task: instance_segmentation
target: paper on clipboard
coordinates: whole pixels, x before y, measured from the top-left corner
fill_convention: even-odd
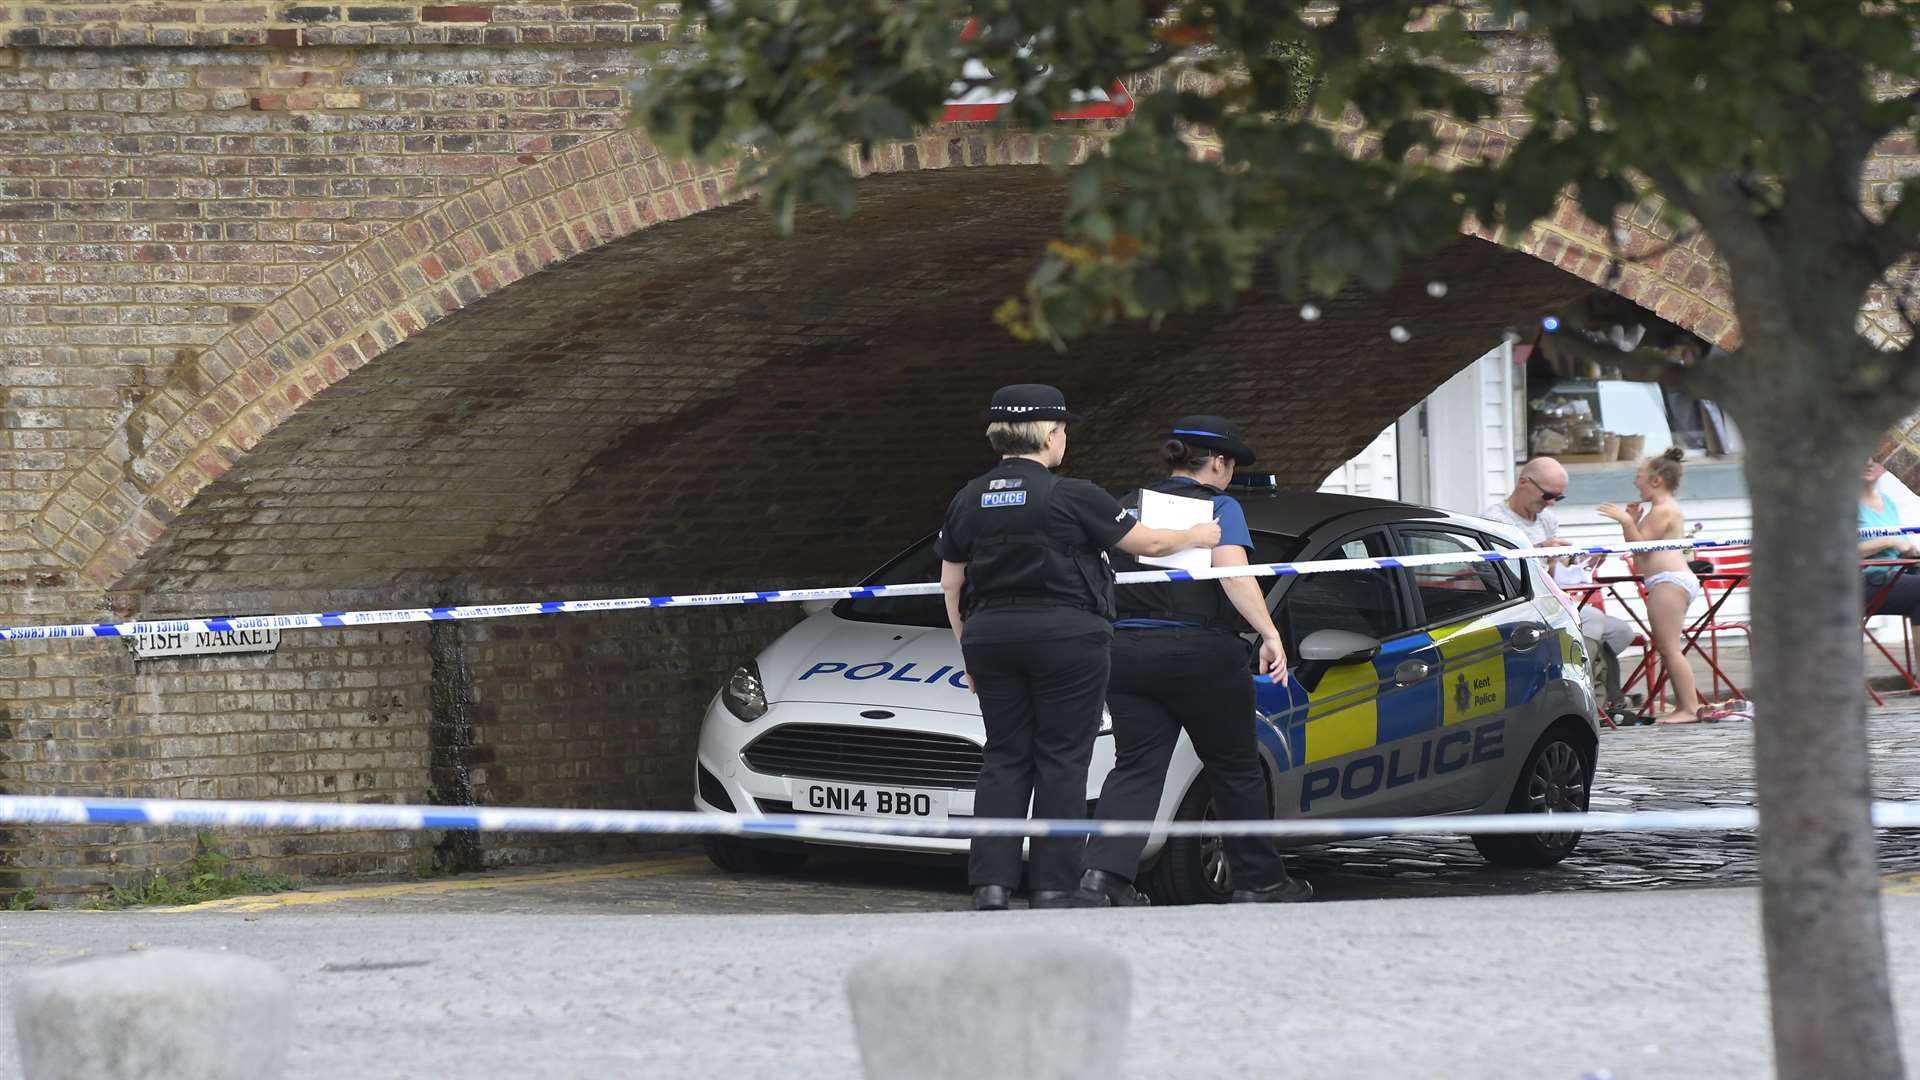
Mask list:
[[[1182,530],[1213,520],[1213,507],[1211,499],[1199,499],[1142,489],[1139,503],[1141,524],[1153,528]],[[1191,571],[1207,569],[1213,564],[1210,549],[1193,548],[1162,557],[1139,557],[1141,564]]]

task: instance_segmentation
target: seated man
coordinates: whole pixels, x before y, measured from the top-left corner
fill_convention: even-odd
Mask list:
[[[1553,457],[1541,456],[1527,461],[1519,471],[1515,486],[1507,498],[1484,509],[1481,516],[1517,528],[1533,547],[1567,546],[1569,542],[1558,537],[1558,519],[1551,507],[1566,497],[1569,478],[1565,468]],[[1588,655],[1602,661],[1607,706],[1621,704],[1619,655],[1636,637],[1632,624],[1589,605],[1581,609],[1582,630],[1588,644]],[[1583,561],[1571,558],[1550,560],[1549,568],[1556,582],[1564,586],[1590,583],[1591,573],[1603,557]]]
[[[1597,660],[1600,666],[1596,673],[1605,691],[1604,708],[1627,707],[1622,692],[1620,654],[1633,643],[1637,633],[1629,621],[1608,614],[1591,604],[1579,608],[1582,632],[1590,661]],[[1585,560],[1572,558],[1553,560],[1552,574],[1556,583],[1563,586],[1589,584],[1593,573],[1606,556],[1593,556]]]

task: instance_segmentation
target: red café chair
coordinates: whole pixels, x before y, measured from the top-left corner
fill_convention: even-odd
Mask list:
[[[1886,601],[1893,590],[1895,581],[1891,580],[1866,598],[1861,621],[1861,631],[1866,642],[1877,648],[1907,684],[1907,688],[1889,692],[1898,693],[1920,693],[1920,682],[1916,681],[1914,670],[1914,653],[1910,622],[1901,619],[1901,656],[1897,658],[1875,634],[1871,625],[1873,619],[1879,616]],[[1897,574],[1916,570],[1909,560],[1873,560],[1872,563],[1882,563],[1894,567]],[[1875,689],[1870,678],[1867,684],[1867,692],[1876,704],[1885,705],[1882,693]]]
[[[1723,681],[1730,692],[1739,692],[1740,688],[1732,684],[1730,679],[1723,680],[1717,643],[1721,633],[1745,635],[1751,648],[1751,625],[1746,621],[1724,619],[1717,614],[1735,591],[1747,590],[1751,563],[1751,546],[1742,545],[1729,547],[1700,549],[1696,555],[1713,566],[1712,575],[1727,575],[1729,580],[1706,579],[1700,582],[1710,611],[1717,613],[1702,629],[1708,640],[1712,694],[1718,699]],[[1720,594],[1716,603],[1716,593]]]
[[[1629,610],[1625,613],[1635,625],[1635,634],[1627,647],[1641,649],[1640,661],[1622,679],[1622,694],[1631,694],[1635,686],[1642,686],[1643,708],[1652,709],[1663,706],[1665,698],[1664,675],[1659,655],[1653,647],[1649,631],[1641,617]],[[1604,613],[1607,609],[1607,589],[1593,594],[1591,605]],[[1628,579],[1614,579],[1616,584],[1630,581],[1639,592],[1641,599],[1645,599],[1645,589],[1636,578]]]
[[[1733,696],[1744,697],[1744,691],[1723,671],[1718,650],[1718,635],[1723,632],[1751,635],[1750,624],[1744,621],[1723,619],[1719,614],[1736,590],[1747,589],[1751,558],[1750,546],[1705,549],[1700,553],[1713,569],[1700,581],[1708,611],[1695,618],[1684,630],[1687,650],[1706,660],[1709,667],[1710,692],[1713,698],[1720,698],[1722,686]],[[1635,644],[1643,648],[1642,662],[1623,683],[1630,686],[1645,681],[1648,707],[1665,708],[1668,682],[1657,652],[1653,649],[1643,622]],[[1643,601],[1646,595],[1645,583],[1637,578],[1632,579]],[[1711,704],[1708,693],[1700,693],[1701,705]],[[1706,649],[1700,648],[1703,635],[1706,639]]]

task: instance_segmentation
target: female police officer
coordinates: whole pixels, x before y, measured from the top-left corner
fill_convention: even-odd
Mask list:
[[[1148,529],[1136,524],[1114,499],[1089,482],[1053,476],[1065,453],[1068,414],[1063,395],[1052,386],[1026,383],[997,390],[986,416],[988,442],[1004,457],[997,466],[959,491],[948,509],[936,549],[943,561],[941,581],[948,611],[983,718],[987,738],[973,804],[975,817],[1022,818],[1029,807],[1042,818],[1079,818],[1085,814],[1086,775],[1108,685],[1113,585],[1107,549],[1154,556],[1217,543],[1221,530],[1210,522],[1185,530]],[[1003,910],[1020,878],[1022,840],[1018,837],[980,837],[972,841],[968,873],[976,909]],[[1072,907],[1081,845],[1076,838],[1037,838],[1032,842],[1031,901],[1033,907]]]
[[[1101,820],[1152,819],[1160,802],[1170,759],[1182,728],[1212,779],[1214,803],[1222,820],[1261,819],[1271,815],[1255,739],[1255,697],[1244,631],[1256,630],[1261,640],[1255,670],[1283,682],[1287,658],[1257,578],[1129,586],[1119,597],[1109,702],[1114,724],[1116,763],[1103,784],[1097,811]],[[1150,486],[1151,490],[1211,501],[1222,536],[1211,561],[1215,567],[1246,565],[1253,544],[1241,506],[1223,493],[1237,465],[1251,465],[1256,457],[1233,424],[1218,416],[1189,416],[1176,421],[1163,449],[1173,475]],[[1082,906],[1131,906],[1148,902],[1132,885],[1144,843],[1142,837],[1095,837],[1088,843],[1077,903]],[[1313,893],[1307,883],[1290,878],[1272,840],[1230,837],[1224,845],[1238,902],[1307,900]]]

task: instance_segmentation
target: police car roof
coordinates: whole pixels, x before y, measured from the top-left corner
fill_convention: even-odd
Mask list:
[[[1330,493],[1244,493],[1236,491],[1251,529],[1297,537],[1306,536],[1322,525],[1339,518],[1357,517],[1355,524],[1370,524],[1395,520],[1444,518],[1449,515],[1440,510],[1396,501]]]

